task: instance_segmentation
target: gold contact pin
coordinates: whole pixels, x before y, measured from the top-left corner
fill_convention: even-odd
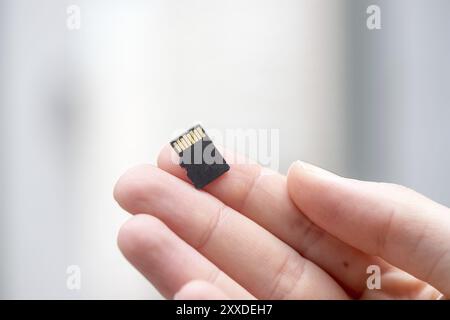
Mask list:
[[[185,149],[186,149],[190,146],[188,144],[183,137],[180,137],[180,141],[181,141]]]
[[[192,146],[190,145],[192,144],[186,134],[184,134],[183,137],[186,142],[188,145],[188,146]]]
[[[179,154],[180,152],[181,154],[182,150],[178,144],[177,142],[173,142],[172,146],[173,146]]]
[[[193,129],[194,132],[199,140],[203,139],[202,138],[201,134],[196,130],[198,129]]]
[[[186,135],[191,143],[192,145],[193,143],[194,145],[195,141],[189,132],[186,134]]]
[[[172,146],[174,150],[180,154],[184,151],[203,139],[207,137],[206,134],[201,126],[197,126],[192,128],[188,131],[178,137],[178,139],[171,142],[171,146]]]
[[[196,128],[199,133],[200,133],[201,137],[206,137],[206,135],[205,134],[200,126],[199,126]]]
[[[194,143],[198,141],[198,139],[193,131],[191,131],[193,130],[189,131],[188,136],[189,136],[193,139]]]
[[[177,144],[178,148],[181,148],[179,149],[183,150],[183,145],[182,147],[181,143],[179,139],[178,140],[174,142]]]
[[[178,139],[177,142],[179,146],[182,150],[185,150],[185,146],[184,145],[181,141],[182,140]]]

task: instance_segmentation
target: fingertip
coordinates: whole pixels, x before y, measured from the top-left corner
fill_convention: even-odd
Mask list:
[[[119,230],[117,237],[117,243],[119,248],[122,253],[128,260],[133,261],[140,256],[142,252],[147,252],[156,250],[164,246],[164,243],[166,235],[165,231],[167,228],[162,221],[152,216],[144,214],[139,214],[132,217],[123,224]]]
[[[114,199],[122,206],[122,203],[126,202],[128,198],[134,194],[134,191],[140,187],[135,182],[139,182],[142,175],[144,173],[151,169],[152,166],[147,164],[142,164],[133,167],[129,169],[124,173],[120,177],[116,183],[114,187],[113,194]]]
[[[298,197],[298,191],[304,188],[305,184],[308,184],[308,173],[311,174],[307,170],[304,162],[298,160],[291,164],[288,170],[287,177],[287,182],[288,190],[291,196]]]
[[[330,172],[310,164],[299,161],[295,161],[288,170],[287,183],[288,193],[291,199],[298,209],[316,224],[327,230],[328,224],[333,224],[337,223],[338,216],[335,208],[339,208],[346,195],[346,187],[345,179],[338,176]]]
[[[114,198],[123,209],[133,214],[142,213],[143,209],[143,204],[147,202],[149,195],[151,195],[156,198],[161,191],[162,187],[162,182],[167,174],[163,171],[149,164],[143,164],[131,168],[120,177],[114,189]]]
[[[303,161],[298,160],[291,164],[291,165],[288,171],[288,177],[290,173],[293,175],[299,174],[303,172],[304,173],[308,173],[317,175],[318,177],[325,178],[336,178],[340,177],[338,175],[334,173],[314,165]]]
[[[203,280],[192,280],[184,285],[174,296],[174,300],[225,300],[230,298],[221,290],[219,288],[208,282]]]
[[[303,162],[299,161],[301,160],[295,160],[290,166],[287,173],[288,178],[291,177],[297,177],[301,172],[304,168],[303,167]]]
[[[161,168],[167,165],[167,164],[171,162],[169,161],[171,157],[171,153],[174,152],[170,146],[169,144],[165,144],[161,149],[158,155],[157,160],[157,166]]]
[[[176,176],[181,178],[186,179],[186,174],[185,170],[180,167],[179,164],[180,159],[178,155],[169,144],[166,144],[161,150],[158,156],[157,161],[157,166],[161,169]]]
[[[298,160],[292,164],[288,170],[287,179],[288,190],[291,196],[295,199],[300,197],[304,195],[309,192],[317,191],[327,186],[329,182],[335,182],[340,181],[341,177],[331,172],[311,164]]]

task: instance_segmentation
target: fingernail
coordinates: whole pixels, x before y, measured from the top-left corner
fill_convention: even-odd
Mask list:
[[[326,170],[311,164],[303,161],[299,160],[295,161],[294,165],[309,173],[325,177],[338,177],[338,175]]]

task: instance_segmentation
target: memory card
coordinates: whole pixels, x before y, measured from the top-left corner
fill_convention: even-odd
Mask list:
[[[197,189],[200,189],[219,177],[230,169],[230,167],[215,146],[205,131],[200,125],[196,125],[169,143],[178,154],[180,158],[180,166],[186,169],[188,177]]]

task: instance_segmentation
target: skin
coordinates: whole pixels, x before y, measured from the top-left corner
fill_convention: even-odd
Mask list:
[[[231,170],[199,191],[189,183],[185,171],[177,165],[175,152],[167,145],[160,153],[157,167],[142,164],[129,170],[117,181],[113,195],[121,207],[134,216],[121,227],[118,237],[118,244],[125,257],[167,298],[184,299],[436,299],[450,295],[450,210],[407,188],[391,184],[360,181],[341,177],[312,165],[300,162],[293,163],[286,177],[225,151],[225,159],[232,159]],[[381,290],[367,289],[367,268],[372,264],[381,268]]]

